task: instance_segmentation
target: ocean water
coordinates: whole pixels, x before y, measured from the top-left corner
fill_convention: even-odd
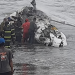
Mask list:
[[[75,26],[74,28],[75,24],[75,20],[74,22],[75,16],[75,0],[36,0],[37,8],[37,9],[41,10],[53,20],[58,21],[63,23],[59,23],[51,21],[52,24],[56,26],[59,30],[60,31],[62,31],[66,36],[68,45],[65,47],[56,48],[56,47],[37,46],[30,46],[32,47],[28,46],[18,47],[12,50],[13,52],[13,61],[15,72],[14,70],[14,75],[75,75]],[[25,6],[31,6],[30,2],[33,0],[0,0],[0,23],[1,23],[4,17],[8,16],[15,11],[22,9]],[[67,24],[71,24],[72,26],[67,25]]]
[[[75,0],[36,0],[37,8],[37,9],[41,10],[46,13],[50,18],[51,16],[51,19],[56,20],[61,22],[65,22],[66,24],[70,24],[75,25],[75,20],[74,22],[75,16]],[[4,17],[14,12],[15,11],[22,9],[22,7],[27,6],[25,5],[31,6],[30,2],[33,0],[0,0],[0,23],[1,23]]]

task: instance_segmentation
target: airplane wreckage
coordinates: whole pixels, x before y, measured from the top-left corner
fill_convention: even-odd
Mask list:
[[[61,32],[53,25],[51,25],[49,17],[43,12],[39,10],[36,10],[36,14],[33,10],[33,7],[26,7],[28,6],[24,7],[20,10],[17,11],[9,15],[11,16],[9,16],[13,21],[11,22],[12,24],[15,19],[16,20],[17,20],[16,17],[20,17],[23,24],[26,18],[28,18],[30,22],[32,21],[35,16],[36,18],[36,24],[38,28],[35,33],[35,39],[39,44],[43,44],[47,46],[61,47],[66,46],[67,45],[66,36]]]

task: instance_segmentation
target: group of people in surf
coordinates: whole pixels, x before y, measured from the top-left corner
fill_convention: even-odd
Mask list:
[[[18,17],[12,16],[12,19],[11,17],[7,17],[3,19],[3,21],[0,26],[0,75],[13,75],[14,69],[13,68],[12,55],[13,57],[11,50],[9,49],[8,48],[10,48],[10,41],[11,43],[11,40],[14,45],[16,40],[18,43],[21,43],[22,35],[22,29],[23,31],[23,42],[22,40],[23,44],[26,40],[27,43],[27,39],[31,45],[32,44],[33,44],[35,32],[37,27],[35,23],[36,19],[36,17],[34,17],[32,22],[29,22],[29,21],[26,17],[25,22],[26,23],[22,23],[21,18],[19,15]],[[36,6],[35,2],[34,4],[35,0],[32,0],[31,4],[33,5],[33,9],[35,10],[35,4]],[[6,46],[7,48],[5,48]]]
[[[20,16],[16,17],[15,16],[9,17],[4,18],[4,19],[0,26],[0,38],[4,38],[5,40],[5,47],[10,48],[11,43],[14,44],[16,44],[16,46],[21,46],[21,44],[30,43],[28,44],[33,44],[34,42],[35,30],[36,32],[37,27],[35,23],[36,22],[36,18],[34,14],[34,17],[32,21],[30,22],[28,18],[24,18],[26,19],[24,21],[26,22],[22,22],[22,20]],[[33,5],[33,12],[36,13],[35,10],[36,12],[36,4],[35,0],[32,0],[31,4]]]

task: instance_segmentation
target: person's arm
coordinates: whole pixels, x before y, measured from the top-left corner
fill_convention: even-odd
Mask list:
[[[12,75],[14,71],[13,68],[13,63],[11,59],[9,64],[9,66],[10,64]]]
[[[9,51],[9,64],[11,68],[11,71],[12,75],[13,75],[14,70],[13,69],[13,65],[12,58],[13,56],[11,51]]]

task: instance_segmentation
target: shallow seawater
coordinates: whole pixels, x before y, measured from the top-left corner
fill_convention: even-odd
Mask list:
[[[75,33],[75,27],[70,26],[58,23],[54,22],[51,23],[56,26],[58,26],[56,27],[60,30],[59,31],[61,30],[66,36],[67,37],[67,41],[68,45],[65,47],[58,47],[60,48],[54,47],[50,47],[42,45],[25,45],[21,47],[15,48],[14,51],[13,56],[14,56],[13,60],[14,64],[14,70],[15,68],[14,75],[74,75],[75,73],[75,45],[74,47],[75,43],[75,36],[74,31]]]
[[[13,51],[13,58],[14,56],[13,61],[15,71],[14,69],[14,75],[75,75],[75,27],[59,23],[55,22],[52,22],[51,20],[51,24],[55,25],[58,29],[58,30],[63,32],[66,36],[67,37],[67,41],[68,45],[65,47],[55,48],[57,47],[49,47],[42,45],[24,45],[21,47],[14,48],[16,47],[14,47],[12,51]],[[61,12],[67,16],[74,18],[75,18],[74,16],[75,10],[74,11],[75,4],[74,6],[75,1],[73,0],[46,0],[48,1],[44,0],[38,0],[37,3],[37,8],[43,11],[44,11],[48,16],[50,12],[53,12],[54,15],[57,11],[59,14],[55,15],[58,17],[57,15],[60,15],[60,14]],[[2,22],[2,21],[6,14],[7,15],[8,15],[13,12],[17,10],[17,9],[21,9],[23,7],[27,5],[30,5],[31,6],[29,2],[31,2],[31,0],[0,0],[0,22]],[[58,16],[60,17],[60,18],[62,17]],[[51,1],[53,2],[50,2]],[[73,5],[70,5],[71,4]],[[69,10],[66,10],[67,9]]]

